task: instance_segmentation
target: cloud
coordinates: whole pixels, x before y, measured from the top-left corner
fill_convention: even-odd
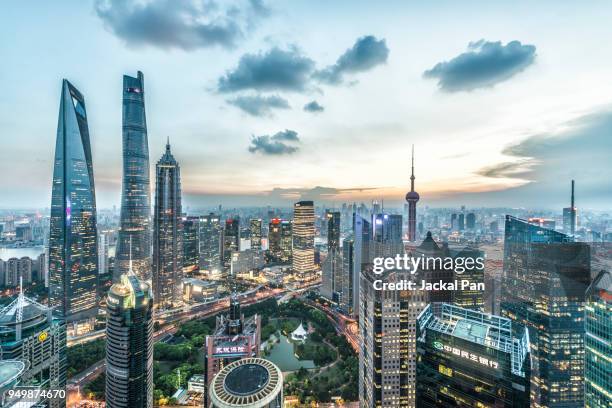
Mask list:
[[[271,136],[267,135],[253,136],[251,140],[251,144],[248,149],[250,153],[255,153],[259,152],[265,155],[279,155],[292,154],[298,151],[299,147],[295,146],[301,142],[296,131],[286,129],[288,130],[278,132]]]
[[[484,167],[476,173],[482,176],[493,178],[516,178],[527,174],[535,163],[532,159],[525,159],[512,162],[504,162]]]
[[[237,0],[228,6],[226,1],[222,6],[214,0],[186,0],[182,1],[164,0],[137,1],[132,0],[95,0],[95,12],[103,21],[106,28],[128,45],[136,47],[145,45],[168,49],[176,48],[186,50],[216,46],[232,49],[251,30],[256,26],[259,20],[269,15],[270,11],[260,0]]]
[[[447,92],[468,91],[480,88],[491,87],[498,83],[509,79],[524,70],[534,62],[536,57],[536,46],[523,44],[519,41],[512,41],[504,45],[499,41],[493,42],[481,40],[474,43],[470,43],[467,51],[448,61],[440,62],[430,69],[424,72],[423,77],[430,79],[437,79],[439,88]]]
[[[315,78],[325,83],[332,85],[337,85],[343,83],[343,78],[345,74],[350,74],[368,71],[377,66],[386,63],[389,53],[385,38],[380,40],[371,35],[359,38],[351,48],[346,50],[338,59],[335,64],[329,66],[315,73]]]
[[[324,111],[324,107],[319,104],[316,100],[314,100],[304,105],[303,110],[308,112],[315,113],[323,112]]]
[[[581,202],[594,206],[606,207],[612,199],[612,191],[610,187],[609,176],[612,172],[612,163],[609,158],[612,147],[612,109],[587,114],[563,124],[563,131],[531,135],[523,140],[503,148],[502,153],[510,159],[498,164],[480,169],[477,173],[485,177],[514,179],[521,182],[519,187],[488,194],[487,200],[492,203],[495,199],[508,205],[550,207],[552,203],[566,203],[569,199],[569,181],[575,178],[577,185],[577,196]]]
[[[258,95],[250,95],[245,96],[239,96],[233,99],[228,100],[227,103],[237,107],[243,111],[253,116],[263,117],[264,116],[272,116],[272,109],[290,109],[290,106],[287,100],[277,95],[264,96]]]
[[[299,50],[295,47],[285,50],[275,47],[265,53],[251,54],[246,54],[241,57],[237,66],[218,79],[218,91],[223,92],[233,92],[251,89],[259,91],[281,90],[286,91],[305,91],[315,64],[311,59],[301,54]]]

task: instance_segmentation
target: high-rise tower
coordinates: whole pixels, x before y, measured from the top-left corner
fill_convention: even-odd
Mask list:
[[[154,211],[153,269],[153,283],[154,299],[156,307],[163,308],[171,307],[181,302],[182,258],[183,253],[182,238],[180,167],[171,152],[168,140],[165,153],[158,162],[156,168],[156,189]]]
[[[292,262],[293,270],[296,275],[298,280],[302,281],[311,279],[314,275],[315,269],[314,256],[315,218],[313,201],[301,201],[294,204],[294,214],[292,235],[293,237],[293,257]]]
[[[115,283],[109,290],[107,301],[106,350],[106,389],[105,394],[106,406],[110,408],[149,408],[153,406],[153,321],[152,317],[153,299],[150,285],[136,276],[130,266],[128,273],[122,275],[119,283]]]
[[[574,193],[575,181],[571,179],[571,203],[570,207],[563,208],[563,228],[565,233],[574,236],[576,227],[577,211],[575,205],[575,197]]]
[[[414,169],[414,144],[412,147],[412,152],[411,181],[411,190],[406,195],[406,200],[408,203],[408,240],[412,242],[416,240],[416,205],[420,198],[419,194],[415,191],[414,180],[415,182]]]
[[[91,151],[84,97],[69,81],[63,79],[55,153],[50,224],[49,249],[49,304],[64,316],[69,325],[69,333],[75,334],[92,329],[97,311],[98,257],[95,191]]]
[[[123,83],[122,132],[123,144],[123,180],[121,210],[121,223],[118,237],[115,274],[117,278],[128,271],[130,245],[131,244],[133,270],[141,279],[151,279],[151,236],[150,223],[151,211],[149,155],[144,96],[144,75],[139,71],[136,78],[124,74]]]

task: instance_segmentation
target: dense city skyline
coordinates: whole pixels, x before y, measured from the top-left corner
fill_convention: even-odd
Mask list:
[[[149,148],[159,150],[169,135],[182,166],[185,204],[192,207],[214,205],[289,205],[299,199],[335,203],[381,199],[398,205],[409,182],[409,150],[412,143],[418,146],[419,192],[428,199],[422,205],[474,205],[554,208],[566,202],[567,185],[559,180],[576,179],[582,208],[604,209],[610,198],[604,175],[611,170],[604,156],[609,149],[610,93],[605,68],[610,62],[591,38],[608,36],[611,8],[601,2],[577,7],[547,2],[490,5],[468,11],[458,5],[435,6],[391,4],[372,13],[372,5],[323,7],[319,4],[295,3],[291,8],[238,1],[233,15],[220,5],[213,11],[186,4],[181,11],[212,31],[211,13],[221,20],[218,36],[198,33],[176,10],[169,12],[164,1],[140,6],[100,1],[65,3],[55,8],[41,3],[41,13],[30,13],[16,3],[4,13],[1,32],[15,39],[0,46],[11,63],[1,71],[6,84],[0,118],[4,133],[12,135],[0,157],[1,172],[20,173],[21,177],[3,179],[1,208],[42,208],[47,207],[55,116],[50,108],[64,76],[88,96],[92,150],[100,208],[119,206],[121,182],[121,119],[119,87],[122,73],[142,70],[148,78]],[[37,52],[23,53],[23,49],[46,50],[45,69],[30,75]],[[169,31],[155,34],[145,16],[167,26]],[[73,64],[66,53],[79,53],[79,64]],[[65,38],[72,38],[72,47],[60,48]],[[67,15],[71,16],[71,25],[58,23]],[[23,99],[36,92],[36,100]],[[427,32],[427,47],[421,40]],[[88,36],[73,35],[84,30]]]

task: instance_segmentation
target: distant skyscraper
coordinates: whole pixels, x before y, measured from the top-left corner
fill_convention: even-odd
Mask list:
[[[612,325],[612,275],[607,271],[601,271],[595,279],[587,291],[585,310],[585,327],[586,331],[585,342],[585,408],[609,408],[612,401],[612,333],[611,329]]]
[[[123,81],[122,127],[123,173],[121,211],[121,221],[118,237],[115,267],[115,279],[128,271],[130,244],[131,243],[133,269],[137,276],[143,279],[151,279],[151,232],[150,228],[151,210],[149,154],[144,95],[144,75],[139,71],[136,78],[124,74]]]
[[[109,246],[108,237],[105,232],[100,232],[98,236],[98,271],[99,275],[106,275],[108,272],[108,256],[109,258],[108,252]]]
[[[221,250],[222,228],[219,215],[211,213],[200,217],[199,237],[200,249],[200,269],[213,273],[219,272],[221,267]]]
[[[179,165],[171,153],[169,141],[165,153],[158,162],[156,168],[156,190],[154,210],[153,270],[153,282],[154,300],[156,307],[161,308],[172,307],[181,301],[182,295],[181,290],[182,274],[182,258],[183,252],[182,239],[181,200],[180,169]]]
[[[107,408],[151,408],[153,403],[153,298],[150,285],[145,281],[138,278],[131,270],[121,276],[120,282],[113,284],[109,291],[107,301],[106,348],[106,381],[105,400]]]
[[[314,210],[314,203],[311,201],[301,201],[294,204],[293,233],[293,256],[292,261],[293,271],[300,280],[308,279],[312,278],[315,271],[314,254],[315,219]]]
[[[465,228],[465,217],[464,213],[460,213],[458,216],[457,224],[458,224],[457,228],[459,231],[463,231]]]
[[[230,218],[225,220],[225,227],[223,231],[223,240],[222,253],[223,267],[228,271],[231,266],[231,258],[232,252],[236,251],[240,251],[240,220],[239,216],[234,218]]]
[[[98,303],[98,264],[96,206],[92,159],[85,102],[82,94],[67,80],[63,80],[58,125],[54,164],[50,225],[49,252],[49,303],[61,313],[69,324],[68,329],[70,334],[78,334],[93,329]]]
[[[66,327],[59,315],[55,316],[50,308],[24,296],[21,292],[16,299],[8,305],[0,309],[0,360],[18,360],[27,364],[21,376],[20,386],[24,386],[43,389],[64,389],[66,384]],[[55,399],[48,401],[51,408],[67,406],[65,399]],[[5,372],[0,371],[0,387],[4,386]],[[24,402],[22,406],[17,403],[17,407],[31,407]]]
[[[528,328],[532,354],[531,395],[531,406],[552,408],[559,407],[577,407],[584,405],[584,311],[585,291],[590,283],[590,249],[589,244],[574,242],[571,236],[531,224],[526,221],[507,215],[505,226],[503,273],[501,291],[501,314]]]
[[[371,249],[372,253],[372,257],[395,257],[396,254],[403,253],[402,228],[402,216],[398,214],[392,214],[381,213],[372,215],[372,244]]]
[[[520,326],[513,329],[513,325],[510,319],[478,312],[448,304],[433,303],[428,305],[418,317],[416,324],[418,357],[417,361],[416,396],[416,408],[487,407],[512,408],[529,406],[530,372],[529,337],[526,329]]]
[[[476,217],[474,213],[468,213],[465,220],[466,224],[466,228],[469,230],[474,230],[476,225]]]
[[[336,303],[339,303],[339,292],[341,292],[342,259],[340,245],[340,212],[331,211],[327,210],[325,216],[327,231],[327,256],[324,262],[322,270],[322,276],[321,293],[323,296]]]
[[[419,194],[415,191],[414,186],[415,177],[414,174],[414,144],[412,147],[412,170],[410,180],[411,178],[411,190],[406,195],[406,200],[408,203],[408,240],[412,242],[416,240],[416,205],[420,198]]]
[[[199,231],[200,217],[194,216],[189,216],[187,217],[183,217],[182,221],[183,235],[183,272],[188,273],[197,272],[199,269]]]
[[[574,189],[575,183],[573,179],[571,182],[571,200],[570,207],[563,208],[563,227],[566,234],[574,235],[575,233],[577,217],[577,210],[575,206],[575,200]]]
[[[251,249],[257,250],[261,250],[262,246],[262,219],[257,218],[250,220],[250,239]]]

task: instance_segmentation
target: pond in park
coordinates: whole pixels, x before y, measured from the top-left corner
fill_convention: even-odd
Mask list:
[[[269,353],[265,358],[271,361],[279,367],[283,372],[299,370],[301,368],[309,369],[317,367],[312,360],[298,360],[294,353],[294,345],[289,341],[287,337],[279,333],[276,334],[279,341],[275,343]]]

